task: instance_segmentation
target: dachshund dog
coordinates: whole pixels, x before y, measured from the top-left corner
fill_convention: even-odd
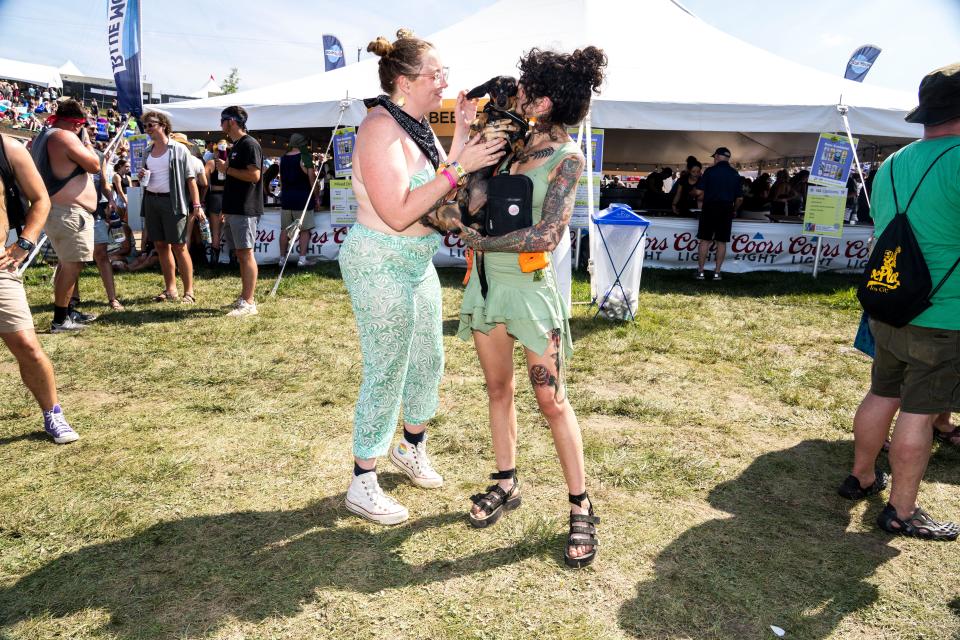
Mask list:
[[[471,137],[504,132],[508,143],[508,155],[519,153],[526,144],[529,126],[525,118],[517,113],[517,79],[507,76],[497,76],[466,93],[466,99],[476,99],[489,94],[490,99],[471,125]],[[487,183],[496,169],[495,165],[470,173],[465,184],[458,190],[456,202],[443,204],[423,218],[424,223],[442,232],[457,230],[456,220],[483,233],[485,209],[487,195]]]

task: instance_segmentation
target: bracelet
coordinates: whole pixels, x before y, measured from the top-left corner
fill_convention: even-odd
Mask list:
[[[458,183],[466,178],[467,172],[463,168],[458,161],[454,161],[449,164],[450,168],[454,169],[456,173],[458,178]]]
[[[450,167],[450,163],[446,162],[441,162],[438,167],[436,171],[436,175],[439,176],[443,171],[449,167]]]
[[[439,173],[442,175],[448,180],[451,189],[457,188],[457,181],[454,177],[450,172],[449,169],[444,169]]]
[[[202,205],[198,203],[193,203],[192,206],[193,209],[197,209],[202,208]]]

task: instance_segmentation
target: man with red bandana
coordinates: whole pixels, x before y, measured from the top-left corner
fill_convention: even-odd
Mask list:
[[[94,213],[97,205],[97,195],[91,175],[100,171],[100,161],[85,129],[86,119],[82,105],[73,99],[60,99],[56,113],[47,121],[52,125],[34,140],[31,152],[50,197],[51,209],[44,229],[58,257],[58,266],[54,280],[54,315],[51,332],[77,331],[86,327],[84,321],[94,318],[78,313],[70,313],[69,307],[76,280],[85,263],[93,260],[94,242]]]

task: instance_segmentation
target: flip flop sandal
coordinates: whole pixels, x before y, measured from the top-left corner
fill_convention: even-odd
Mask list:
[[[600,523],[600,518],[595,516],[592,501],[587,514],[570,514],[569,534],[564,549],[564,559],[567,566],[573,568],[581,568],[590,565],[596,557],[599,541],[596,535],[596,525]],[[588,495],[585,493],[578,495],[569,494],[569,499],[571,503],[581,506],[585,500],[589,500]],[[587,554],[578,556],[570,556],[570,547],[583,546],[592,548]]]
[[[935,541],[955,541],[960,533],[960,525],[952,522],[941,523],[936,521],[919,506],[907,520],[902,520],[897,516],[896,509],[888,503],[877,519],[878,526],[885,531],[892,534]]]
[[[469,499],[482,510],[478,514],[474,514],[472,510],[468,513],[469,524],[475,528],[484,528],[497,522],[503,514],[519,507],[521,503],[520,489],[515,470],[499,471],[490,475],[491,480],[513,479],[514,484],[508,491],[504,491],[497,483],[487,487],[485,493],[474,494]]]
[[[933,436],[935,441],[941,443],[939,444],[956,448],[960,448],[960,443],[953,440],[960,437],[960,426],[954,427],[951,431],[945,432],[941,431],[934,426]]]
[[[124,311],[124,308],[122,304],[118,299],[112,299],[109,304],[110,308],[114,311]]]
[[[195,297],[191,294],[184,294],[184,295],[181,300],[182,305],[183,304],[194,304],[197,302],[196,301]]]
[[[179,297],[166,291],[164,291],[159,294],[153,298],[153,301],[156,302],[177,301]]]
[[[875,469],[875,482],[870,487],[862,487],[858,479],[853,475],[849,475],[843,482],[838,490],[838,494],[842,497],[851,500],[860,500],[879,493],[888,486],[889,476],[883,470]]]

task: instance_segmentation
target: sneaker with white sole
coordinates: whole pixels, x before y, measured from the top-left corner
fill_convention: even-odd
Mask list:
[[[301,268],[304,267],[308,266],[308,264],[306,256],[300,256],[298,259],[297,263],[297,267]]]
[[[408,519],[409,515],[407,508],[400,504],[390,497],[384,494],[378,483],[376,472],[369,472],[354,476],[346,494],[345,505],[348,510],[361,517],[380,524],[391,525],[400,523]]]
[[[95,321],[99,317],[98,314],[80,312],[78,309],[73,309],[68,312],[68,316],[78,323],[87,324]]]
[[[433,468],[426,450],[426,437],[419,444],[413,445],[403,439],[390,451],[390,461],[408,476],[415,485],[424,488],[440,488],[443,484],[443,477]]]
[[[56,404],[51,410],[43,412],[44,422],[44,429],[46,433],[52,437],[55,443],[60,444],[65,444],[73,442],[79,439],[79,435],[74,431],[67,421],[59,404]]]
[[[235,308],[227,313],[226,315],[230,317],[240,317],[256,315],[258,314],[256,303],[248,303],[245,299],[240,299]]]
[[[50,332],[53,334],[81,331],[89,326],[75,320],[69,314],[62,323],[52,323]]]

